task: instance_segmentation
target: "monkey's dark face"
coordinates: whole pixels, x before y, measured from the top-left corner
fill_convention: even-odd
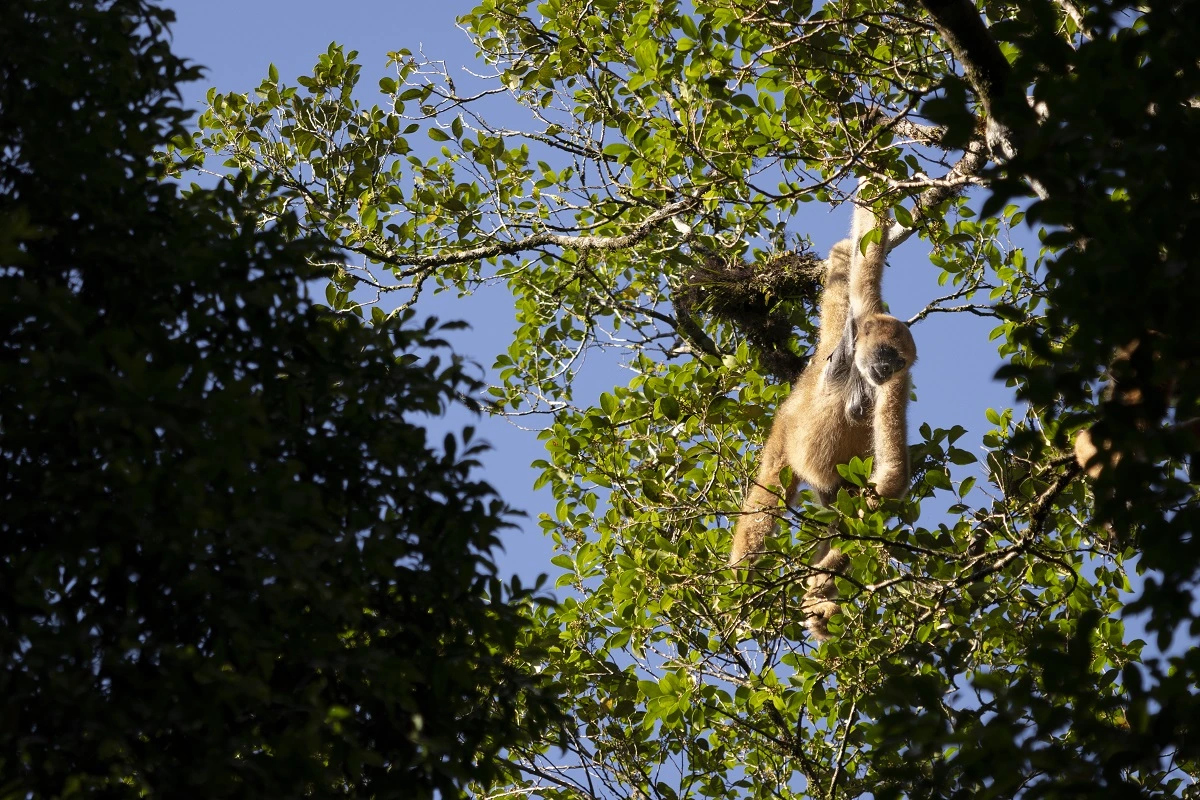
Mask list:
[[[868,356],[868,365],[864,371],[870,381],[877,385],[881,385],[906,366],[907,362],[893,346],[884,344],[877,347]]]
[[[880,386],[908,369],[916,358],[915,343],[906,325],[896,318],[885,315],[875,315],[860,322],[857,326],[857,340],[855,344],[855,364],[861,374],[874,385]]]

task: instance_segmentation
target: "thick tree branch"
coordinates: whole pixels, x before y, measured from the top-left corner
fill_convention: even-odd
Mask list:
[[[963,67],[964,75],[974,91],[986,114],[986,139],[993,156],[999,160],[1011,160],[1019,150],[1023,131],[1037,125],[1037,120],[1023,93],[1012,85],[1010,65],[973,3],[968,0],[915,0],[915,4],[924,9],[932,19],[936,28]],[[1030,184],[1039,197],[1045,199],[1048,193],[1041,183],[1030,178]]]
[[[988,115],[994,117],[1003,112],[998,106],[1008,88],[1011,67],[987,27],[974,4],[968,0],[919,0],[919,6],[929,14],[942,37],[946,41],[955,57],[963,66],[965,76],[976,92]]]
[[[940,126],[926,125],[914,122],[901,114],[891,120],[884,126],[898,134],[925,146],[935,146],[941,142],[946,130]]]

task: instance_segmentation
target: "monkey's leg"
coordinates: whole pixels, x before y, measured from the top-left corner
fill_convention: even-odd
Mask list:
[[[767,442],[763,447],[758,475],[744,501],[741,514],[736,522],[733,542],[728,562],[731,567],[751,565],[761,551],[766,537],[773,531],[776,521],[776,511],[781,495],[786,502],[794,495],[799,480],[794,475],[788,487],[779,488],[779,473],[786,464],[786,458],[784,442],[786,427],[778,416]]]
[[[848,564],[848,559],[837,549],[832,547],[825,541],[818,546],[812,565],[816,573],[807,580],[808,589],[800,606],[806,617],[805,626],[819,642],[829,640],[828,619],[842,611],[836,602],[837,592],[834,575],[842,572]]]

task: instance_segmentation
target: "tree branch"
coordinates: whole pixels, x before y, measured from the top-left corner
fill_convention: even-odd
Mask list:
[[[969,0],[918,0],[918,5],[928,13],[939,33],[947,43],[956,59],[963,65],[965,77],[974,89],[988,116],[1000,119],[1005,110],[1001,101],[1007,91],[1011,68],[999,46],[992,36],[975,5]]]
[[[915,0],[916,4],[928,13],[939,33],[947,43],[956,59],[962,64],[965,77],[975,93],[986,114],[986,140],[994,158],[1001,160],[1013,159],[1020,147],[1023,132],[1038,123],[1023,93],[1017,92],[1011,81],[1011,66],[971,0]],[[1049,195],[1040,181],[1026,176],[1036,194],[1043,200]]]
[[[676,304],[675,309],[675,330],[694,353],[703,354],[719,357],[723,355],[710,337],[705,333],[687,308]]]
[[[381,263],[396,267],[408,267],[407,274],[433,269],[443,266],[472,262],[507,255],[512,255],[531,249],[550,246],[579,252],[590,251],[610,251],[629,247],[648,237],[658,224],[696,206],[699,201],[689,197],[666,205],[650,215],[630,233],[616,236],[570,235],[541,232],[519,239],[482,245],[468,249],[425,255],[389,255],[365,248],[348,248]]]
[[[917,197],[912,213],[913,225],[910,229],[895,222],[889,232],[889,251],[901,244],[917,232],[926,218],[926,212],[963,191],[979,173],[988,162],[988,147],[984,139],[977,138],[969,142],[961,157],[941,180]]]
[[[857,697],[851,705],[844,724],[840,743],[835,761],[835,769],[830,784],[828,795],[831,800],[835,797],[835,791],[843,770],[843,761],[849,733],[851,729],[857,708]]]

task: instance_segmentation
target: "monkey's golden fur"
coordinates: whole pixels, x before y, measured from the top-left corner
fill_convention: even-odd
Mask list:
[[[855,457],[874,456],[872,480],[881,496],[899,499],[908,488],[909,472],[905,415],[910,391],[909,369],[916,358],[915,343],[905,323],[883,312],[881,289],[887,246],[887,220],[878,221],[871,210],[856,206],[850,239],[835,244],[830,253],[821,310],[819,343],[809,365],[793,385],[792,393],[779,409],[762,453],[758,475],[746,498],[736,526],[729,561],[730,566],[749,566],[761,551],[765,538],[773,531],[780,497],[790,502],[800,481],[810,485],[824,505],[833,500],[842,481],[836,467]],[[838,611],[833,575],[845,567],[846,558],[838,551],[822,544],[812,567],[819,573],[810,578],[804,606],[809,628],[819,640],[828,638],[827,619]],[[880,239],[862,250],[858,243],[874,227],[880,229]],[[792,479],[789,486],[779,487],[779,473],[785,465],[792,467]]]
[[[1147,331],[1144,337],[1131,340],[1128,344],[1117,349],[1109,368],[1109,381],[1103,393],[1104,402],[1126,407],[1137,430],[1144,431],[1155,421],[1162,418],[1177,399],[1177,388],[1175,380],[1156,377],[1154,366],[1159,357],[1154,346],[1154,340],[1162,335],[1154,331]],[[1114,450],[1112,439],[1104,434],[1103,425],[1078,432],[1074,445],[1074,452],[1078,464],[1092,480],[1098,479],[1105,470],[1115,467],[1121,460],[1122,454]],[[1170,429],[1200,438],[1200,417],[1176,422]],[[1193,365],[1189,361],[1180,363],[1180,369],[1189,369]],[[1136,458],[1144,457],[1144,453],[1136,451],[1130,454]]]

